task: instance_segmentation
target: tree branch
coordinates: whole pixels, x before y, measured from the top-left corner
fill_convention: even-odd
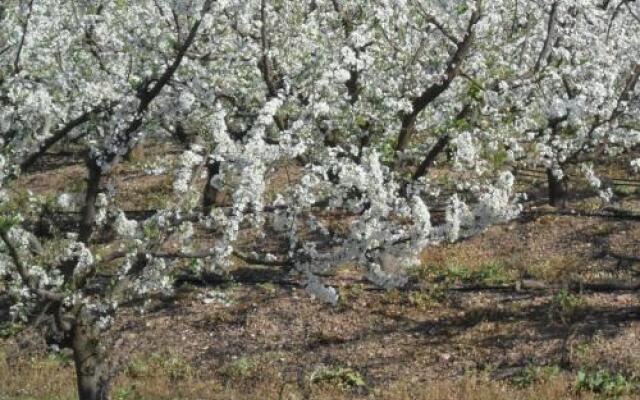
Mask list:
[[[422,94],[412,100],[412,112],[402,115],[401,127],[395,147],[395,157],[397,162],[400,154],[407,146],[410,138],[414,131],[417,118],[422,111],[441,94],[448,89],[455,77],[459,75],[461,64],[469,50],[473,42],[474,37],[473,32],[473,28],[477,24],[481,17],[481,0],[476,0],[476,9],[471,16],[464,37],[457,44],[456,50],[447,63],[444,80],[434,84],[422,92]]]
[[[22,261],[18,252],[8,236],[7,230],[0,229],[0,237],[4,243],[15,266],[21,279],[31,292],[35,293],[41,298],[45,300],[57,302],[62,300],[65,297],[60,294],[46,290],[37,288],[33,279]]]
[[[134,119],[121,134],[118,134],[117,140],[124,144],[129,144],[132,140],[132,135],[141,127],[144,115],[155,98],[160,94],[162,90],[170,81],[178,69],[188,50],[193,43],[196,37],[204,15],[209,12],[213,0],[206,0],[201,12],[201,16],[192,26],[189,32],[188,36],[180,47],[173,61],[153,85],[150,89],[146,85],[141,89],[137,96],[140,100],[137,110],[137,115]],[[116,149],[107,154],[104,158],[107,164],[112,163],[115,159],[119,157],[119,153]]]
[[[412,177],[412,181],[416,181],[425,175],[436,160],[437,156],[443,151],[450,142],[451,138],[449,134],[444,134],[446,135],[441,136],[438,140],[431,148],[427,153],[425,157],[418,167],[414,173]],[[471,108],[469,104],[466,104],[463,108],[457,115],[455,119],[459,120],[466,117],[469,112]]]
[[[432,15],[427,11],[419,0],[416,0],[415,3],[417,4],[420,11],[423,17],[430,24],[436,27],[448,40],[457,45],[459,40],[439,21],[438,21],[436,17]]]
[[[555,30],[556,17],[558,8],[558,1],[556,1],[552,4],[549,17],[547,31],[547,35],[544,42],[543,47],[535,64],[533,71],[538,73],[542,66],[542,63],[549,53],[551,47],[551,43],[553,39]]]
[[[64,138],[72,131],[76,128],[86,123],[99,114],[112,108],[115,104],[111,104],[107,106],[99,106],[90,111],[84,113],[78,117],[70,121],[61,128],[55,131],[39,146],[38,150],[28,156],[21,162],[20,167],[21,171],[25,171],[33,165],[47,150]]]
[[[16,54],[13,65],[14,69],[14,76],[20,72],[20,59],[22,51],[24,47],[28,30],[29,21],[31,17],[33,9],[34,0],[30,0],[28,4],[28,9],[26,17],[25,15],[25,20],[22,26],[22,32],[21,37]]]

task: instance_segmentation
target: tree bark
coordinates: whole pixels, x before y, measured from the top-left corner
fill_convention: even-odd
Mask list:
[[[100,349],[98,337],[91,334],[91,327],[85,325],[81,323],[77,323],[73,330],[72,344],[76,374],[78,394],[79,400],[108,400],[109,396],[109,379],[103,352]]]
[[[548,184],[549,204],[555,207],[564,206],[566,201],[566,194],[565,179],[558,179],[550,168],[546,170]]]
[[[213,186],[211,181],[215,176],[219,174],[220,170],[220,161],[210,161],[207,165],[207,179],[204,190],[203,195],[202,203],[203,211],[204,215],[209,215],[213,207],[219,199],[218,198],[220,193],[219,193],[218,189]]]
[[[445,150],[451,139],[451,137],[448,134],[442,135],[428,152],[425,157],[412,176],[412,180],[415,181],[424,176],[433,165],[435,162],[439,154]]]
[[[90,239],[94,229],[96,213],[96,205],[95,205],[99,191],[102,175],[102,170],[97,164],[96,160],[90,155],[87,156],[86,164],[88,172],[87,187],[85,198],[85,203],[83,207],[78,240],[84,243],[88,243]]]
[[[35,152],[28,155],[20,164],[20,168],[23,172],[27,170],[43,155],[54,145],[66,137],[67,137],[70,132],[88,122],[95,116],[108,109],[109,106],[105,107],[97,107],[90,111],[83,114],[77,118],[68,122],[65,126],[55,131],[45,140],[41,143]]]

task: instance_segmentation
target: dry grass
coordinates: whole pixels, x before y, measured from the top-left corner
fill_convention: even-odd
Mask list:
[[[17,182],[20,186],[27,187],[35,193],[46,194],[58,194],[62,190],[68,190],[74,192],[79,192],[86,178],[86,171],[84,167],[80,165],[75,165],[60,168],[52,171],[45,171],[27,175]]]
[[[560,374],[544,378],[524,388],[519,388],[509,383],[493,381],[487,374],[471,374],[443,381],[415,380],[410,377],[391,384],[387,387],[356,390],[331,382],[314,384],[307,380],[302,382],[286,381],[281,377],[268,374],[234,379],[226,382],[215,379],[199,378],[192,375],[176,377],[166,370],[160,369],[149,375],[132,377],[126,373],[120,374],[113,383],[112,398],[118,400],[202,399],[225,400],[301,399],[305,398],[321,400],[348,399],[441,400],[506,400],[571,399],[597,399],[603,397],[593,393],[576,391],[572,374]],[[30,399],[69,400],[77,398],[73,384],[73,367],[54,360],[39,359],[21,362],[10,367],[3,362],[0,369],[0,398],[22,400]],[[617,399],[631,399],[636,397],[622,395]]]
[[[123,210],[147,210],[160,209],[166,206],[172,194],[172,183],[173,177],[165,175],[159,176],[147,176],[129,180],[122,180],[118,184],[119,191],[115,201]]]
[[[61,364],[60,361],[41,356],[36,358],[16,360],[10,363],[7,359],[4,352],[0,351],[0,399],[71,399],[75,397],[75,371],[70,366]]]
[[[204,304],[197,300],[197,291],[180,299],[175,308],[154,311],[142,318],[133,312],[124,314],[119,322],[128,326],[118,353],[129,357],[113,383],[113,398],[118,400],[167,399],[481,399],[596,399],[597,393],[576,391],[575,381],[577,370],[620,372],[631,379],[640,378],[640,299],[634,294],[586,294],[564,301],[556,295],[520,296],[481,293],[439,297],[435,306],[425,306],[417,292],[373,292],[359,283],[341,288],[349,297],[339,308],[326,307],[299,293],[278,287],[259,288],[232,286],[224,290],[234,305]],[[59,358],[51,359],[44,354],[27,356],[0,360],[0,398],[21,399],[73,399],[73,367]],[[566,345],[570,369],[561,369],[549,374],[529,375],[517,382],[512,378],[496,380],[497,376],[515,367],[515,378],[521,376],[528,366],[558,366],[563,340],[568,335]],[[354,379],[311,380],[320,368],[350,371],[357,375]]]

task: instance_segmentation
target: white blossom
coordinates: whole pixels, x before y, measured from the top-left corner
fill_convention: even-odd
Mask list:
[[[138,237],[138,222],[134,220],[129,220],[123,211],[119,211],[114,222],[114,228],[116,232],[120,237],[129,239]]]

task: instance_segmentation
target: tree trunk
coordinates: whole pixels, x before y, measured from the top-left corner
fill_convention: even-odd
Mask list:
[[[436,160],[438,156],[445,150],[451,139],[449,135],[445,134],[446,135],[441,136],[428,152],[425,157],[412,176],[412,180],[415,181],[427,174],[428,170],[432,167]]]
[[[546,173],[547,175],[548,184],[549,204],[552,206],[556,207],[565,205],[566,198],[566,194],[565,179],[559,179],[556,177],[551,169],[547,169]]]
[[[77,323],[73,331],[72,343],[77,382],[78,396],[79,400],[108,400],[109,396],[109,382],[104,355],[100,348],[98,337],[90,334],[91,328],[81,323]]]
[[[209,215],[214,205],[219,201],[220,194],[217,188],[214,187],[211,182],[214,177],[220,173],[220,161],[210,161],[207,165],[207,179],[204,190],[203,195],[202,203],[203,211],[204,215]]]
[[[395,147],[396,166],[400,165],[398,160],[400,155],[406,148],[409,142],[410,138],[413,133],[416,124],[417,116],[421,110],[422,109],[415,110],[409,114],[404,115],[401,122],[401,127]]]
[[[101,169],[97,164],[95,158],[94,160],[89,154],[87,157],[86,164],[88,172],[87,187],[85,198],[85,203],[82,210],[78,240],[84,243],[88,243],[92,235],[95,223],[96,211],[96,205],[95,205],[99,191],[102,175]]]

